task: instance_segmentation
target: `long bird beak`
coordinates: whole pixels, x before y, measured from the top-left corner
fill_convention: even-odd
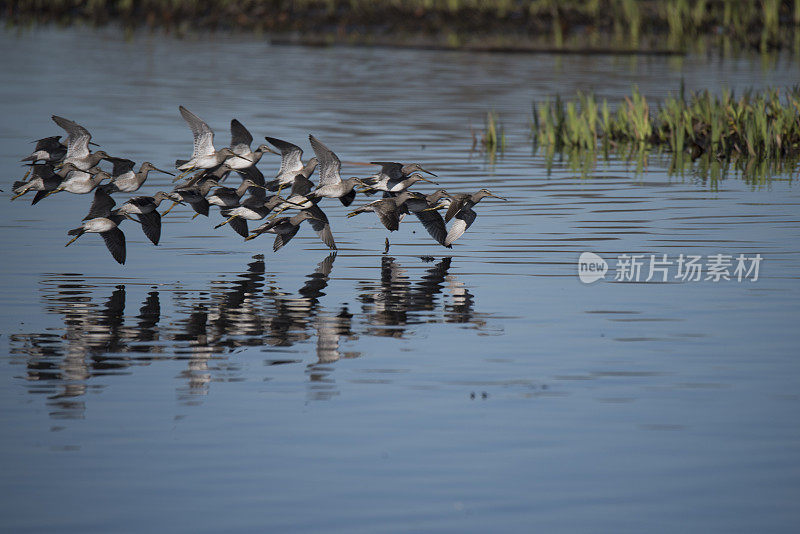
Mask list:
[[[508,201],[508,199],[504,197],[499,196],[492,193],[488,193],[490,194],[488,195],[498,199],[505,201]]]
[[[419,176],[420,180],[437,185],[439,185],[439,183],[435,181]],[[434,176],[436,176],[436,175],[432,173],[428,173],[431,174]],[[427,172],[429,171],[424,171]]]
[[[166,174],[170,175],[171,176],[175,176],[175,174],[171,172],[163,170],[158,168],[154,168],[153,170]]]
[[[438,178],[438,175],[430,171],[424,169],[420,167],[419,170],[426,173]],[[437,183],[435,182],[434,182],[432,183]]]

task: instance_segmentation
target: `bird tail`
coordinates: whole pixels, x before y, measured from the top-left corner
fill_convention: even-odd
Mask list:
[[[189,162],[191,160],[176,159],[175,164],[176,167],[179,167]]]
[[[68,231],[68,235],[82,235],[85,231],[83,227],[77,227],[79,228],[75,228]]]

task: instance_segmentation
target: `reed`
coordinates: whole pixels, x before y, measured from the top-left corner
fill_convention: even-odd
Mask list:
[[[593,150],[599,145],[605,148],[622,144],[633,145],[640,149],[662,146],[673,152],[690,152],[696,157],[704,152],[720,159],[751,157],[762,159],[800,156],[800,85],[782,90],[773,87],[757,93],[749,90],[737,97],[730,90],[717,95],[702,91],[685,95],[682,89],[678,96],[669,95],[654,111],[644,95],[634,86],[631,94],[618,103],[614,113],[606,100],[599,105],[593,95],[579,92],[574,100],[564,101],[557,97],[554,101],[547,100],[534,104],[533,134],[537,144],[553,146],[557,151],[569,146]]]
[[[701,172],[724,178],[722,170],[731,167],[760,180],[777,173],[792,173],[794,164],[800,159],[800,85],[785,89],[771,88],[758,92],[748,90],[738,96],[727,90],[718,95],[703,91],[686,94],[683,88],[653,108],[637,87],[613,108],[605,101],[599,104],[593,95],[579,92],[574,99],[563,101],[560,97],[534,104],[531,126],[535,145],[544,147],[546,156],[551,158],[556,153],[565,153],[574,168],[585,168],[587,160],[595,160],[598,153],[606,155],[612,150],[628,159],[643,160],[648,153],[659,152],[669,155],[671,171],[682,172],[698,162]],[[575,157],[578,152],[585,153],[579,158]]]
[[[498,114],[494,110],[487,113],[484,126],[484,130],[480,138],[480,142],[485,152],[493,156],[500,152],[505,151],[506,141],[504,130],[500,122]]]

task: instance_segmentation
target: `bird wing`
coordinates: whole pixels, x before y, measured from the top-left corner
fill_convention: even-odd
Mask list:
[[[299,225],[292,227],[289,231],[285,233],[281,233],[277,234],[275,240],[273,244],[273,251],[275,252],[281,248],[285,245],[296,235],[299,230]]]
[[[135,196],[137,197],[132,197],[124,204],[129,204],[136,207],[136,208],[143,209],[154,202],[154,198],[149,196]]]
[[[53,136],[49,137],[43,138],[36,141],[35,151],[44,150],[50,152],[57,149],[61,147],[60,138],[62,136]]]
[[[210,206],[206,198],[201,197],[189,203],[192,208],[196,213],[201,215],[208,216],[209,214],[209,208]]]
[[[260,186],[265,186],[265,181],[263,173],[254,165],[243,169],[237,169],[236,172],[244,179],[250,179],[255,183]]]
[[[94,198],[87,216],[82,219],[87,220],[100,217],[107,217],[116,204],[112,197],[102,188],[95,189]]]
[[[113,257],[118,263],[123,264],[125,263],[126,255],[126,247],[124,234],[117,226],[109,231],[100,233],[101,237],[104,239],[106,246]]]
[[[288,142],[276,138],[268,137],[264,137],[267,141],[278,148],[281,153],[281,165],[279,173],[280,174],[287,172],[297,172],[303,169],[302,158],[303,150],[298,146]]]
[[[89,147],[89,143],[91,139],[91,134],[83,127],[68,119],[53,115],[52,119],[56,124],[62,128],[68,133],[67,143],[67,158],[85,158],[90,154]]]
[[[238,234],[243,237],[248,237],[249,233],[247,222],[246,220],[240,217],[235,217],[228,222],[229,226]]]
[[[329,149],[312,135],[308,135],[312,147],[318,160],[319,172],[318,170],[319,178],[318,188],[328,185],[335,184],[341,182],[340,172],[341,168],[341,162],[334,152]]]
[[[339,199],[343,206],[347,207],[348,206],[355,200],[356,196],[356,191],[353,189],[348,193],[339,197]]]
[[[42,191],[38,191],[34,197],[31,203],[31,205],[35,205],[36,204],[44,198],[48,196],[49,192],[50,191],[43,190]]]
[[[432,238],[440,244],[446,246],[445,241],[448,233],[442,216],[435,210],[429,210],[427,211],[417,211],[413,213],[419,220]]]
[[[208,197],[209,199],[215,197],[220,201],[227,206],[238,205],[240,199],[237,193],[236,189],[228,187],[217,187],[212,194]]]
[[[214,133],[208,125],[208,124],[184,107],[179,105],[180,112],[193,134],[193,150],[192,159],[201,156],[213,155],[215,152],[213,143],[214,139]]]
[[[468,196],[464,196],[453,196],[451,202],[444,218],[445,222],[449,222],[460,211],[461,211],[465,204]]]
[[[400,221],[399,216],[399,210],[393,200],[387,199],[387,200],[374,203],[373,211],[377,214],[382,223],[388,230],[393,231],[398,230]]]
[[[310,193],[313,187],[313,183],[302,175],[300,173],[295,177],[291,191],[291,196],[301,196],[305,197]]]
[[[289,220],[289,217],[281,217],[268,221],[255,228],[252,232],[254,234],[260,234],[268,232],[273,229],[276,225],[282,224]]]
[[[127,172],[132,171],[135,165],[134,161],[128,159],[115,157],[107,157],[106,160],[112,162],[113,165],[112,176],[116,177]]]
[[[320,274],[325,277],[329,276],[332,270],[332,267],[337,255],[336,250],[328,255],[325,259],[318,264],[318,267],[315,271],[315,273]]]
[[[314,230],[324,244],[333,250],[337,249],[331,230],[328,219],[324,212],[316,205],[305,209],[315,217],[308,220]]]
[[[24,191],[26,192],[31,190],[31,189],[34,184],[32,183],[32,179],[28,181],[15,181],[12,187],[12,191],[16,194],[22,193]]]
[[[155,245],[159,244],[161,232],[161,216],[157,210],[154,210],[148,213],[139,215],[139,221],[141,224],[143,232],[148,239]]]
[[[472,209],[466,209],[460,211],[456,217],[447,234],[444,244],[446,246],[452,245],[454,241],[461,237],[474,221],[477,215]]]
[[[253,137],[243,124],[236,119],[232,119],[230,124],[231,136],[231,143],[230,147],[235,154],[245,154],[250,152],[253,139]]]
[[[402,168],[404,164],[396,162],[370,162],[370,164],[377,165],[381,165],[381,170],[379,174],[384,174],[393,179],[399,178],[403,176]]]

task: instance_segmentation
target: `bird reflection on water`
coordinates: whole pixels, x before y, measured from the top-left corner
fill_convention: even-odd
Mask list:
[[[85,279],[78,274],[47,275],[42,281],[45,312],[61,316],[64,328],[9,336],[12,362],[25,366],[29,391],[48,395],[52,418],[82,418],[84,410],[84,395],[91,390],[107,387],[100,376],[132,374],[138,368],[162,359],[187,362],[179,373],[178,398],[185,403],[196,403],[213,382],[246,380],[235,353],[246,347],[259,347],[268,366],[304,363],[312,399],[323,399],[338,394],[332,375],[337,360],[362,356],[357,350],[344,350],[343,345],[356,349],[359,336],[372,336],[405,338],[413,336],[413,325],[440,322],[468,323],[480,329],[488,316],[474,312],[474,297],[450,272],[452,258],[422,258],[431,264],[415,282],[394,257],[382,256],[379,279],[357,281],[356,299],[361,312],[352,313],[347,302],[328,307],[321,305],[336,258],[336,251],[321,261],[296,292],[286,292],[277,284],[277,274],[267,273],[263,256],[255,256],[241,275],[211,281],[206,291],[150,287],[134,315],[125,315],[128,291],[139,293],[139,282],[113,286],[109,295],[102,300],[95,295],[104,288],[98,281]],[[311,342],[316,344],[316,361],[302,358]]]
[[[403,268],[394,257],[382,256],[380,283],[361,281],[359,299],[362,304],[362,311],[368,325],[367,331],[368,335],[403,338],[407,332],[406,326],[434,321],[426,312],[433,312],[437,306],[437,297],[446,286],[451,296],[451,302],[443,304],[444,322],[453,323],[472,323],[479,328],[486,323],[473,311],[474,297],[454,276],[449,274],[452,259],[448,257],[443,258],[428,269],[418,282],[412,283]],[[434,258],[424,258],[432,262]]]

